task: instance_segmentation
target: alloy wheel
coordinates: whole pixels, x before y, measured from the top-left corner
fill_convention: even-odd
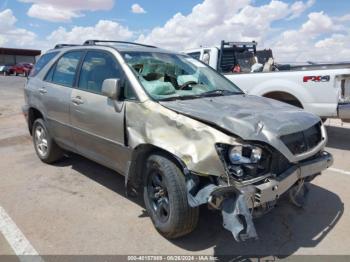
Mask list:
[[[159,219],[160,221],[165,222],[168,220],[170,213],[170,207],[168,194],[164,179],[164,178],[161,173],[157,170],[151,170],[148,179],[147,190],[148,188],[148,196],[153,210]]]
[[[48,144],[45,129],[41,126],[40,125],[36,127],[35,132],[35,137],[36,147],[39,154],[43,157],[47,154],[48,150]]]

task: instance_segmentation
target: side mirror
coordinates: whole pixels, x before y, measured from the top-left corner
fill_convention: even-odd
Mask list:
[[[120,97],[121,89],[120,83],[120,79],[106,79],[103,81],[102,88],[102,94],[106,96],[111,99],[116,100]]]

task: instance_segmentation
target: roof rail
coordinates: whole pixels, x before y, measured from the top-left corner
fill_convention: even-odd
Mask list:
[[[78,46],[77,44],[56,44],[54,48],[55,49],[64,48],[65,47]]]
[[[124,41],[120,41],[104,40],[87,40],[82,44],[85,45],[96,45],[96,43],[114,43],[121,44],[132,45],[141,46],[145,47],[156,48],[156,46],[148,45],[139,43]]]

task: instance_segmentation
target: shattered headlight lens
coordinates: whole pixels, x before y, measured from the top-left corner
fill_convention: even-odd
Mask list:
[[[235,145],[237,146],[233,146],[229,149],[228,154],[229,159],[232,164],[240,164],[259,163],[257,162],[261,159],[262,153],[262,149],[258,147],[247,145],[249,146],[241,145]]]
[[[224,164],[227,173],[231,175],[235,178],[240,180],[244,180],[253,178],[265,174],[269,166],[270,154],[268,151],[261,147],[256,145],[244,144],[233,145],[221,144],[216,144],[216,148],[220,157]]]

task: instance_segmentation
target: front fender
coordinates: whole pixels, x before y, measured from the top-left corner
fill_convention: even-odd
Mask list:
[[[215,147],[215,143],[223,143],[234,144],[236,139],[221,132],[203,123],[183,115],[174,112],[153,101],[147,101],[143,103],[126,102],[126,130],[129,146],[134,149],[143,144],[149,144],[161,149],[170,153],[182,161],[190,171],[206,176],[211,175],[220,176],[225,174],[224,166],[219,157]]]

